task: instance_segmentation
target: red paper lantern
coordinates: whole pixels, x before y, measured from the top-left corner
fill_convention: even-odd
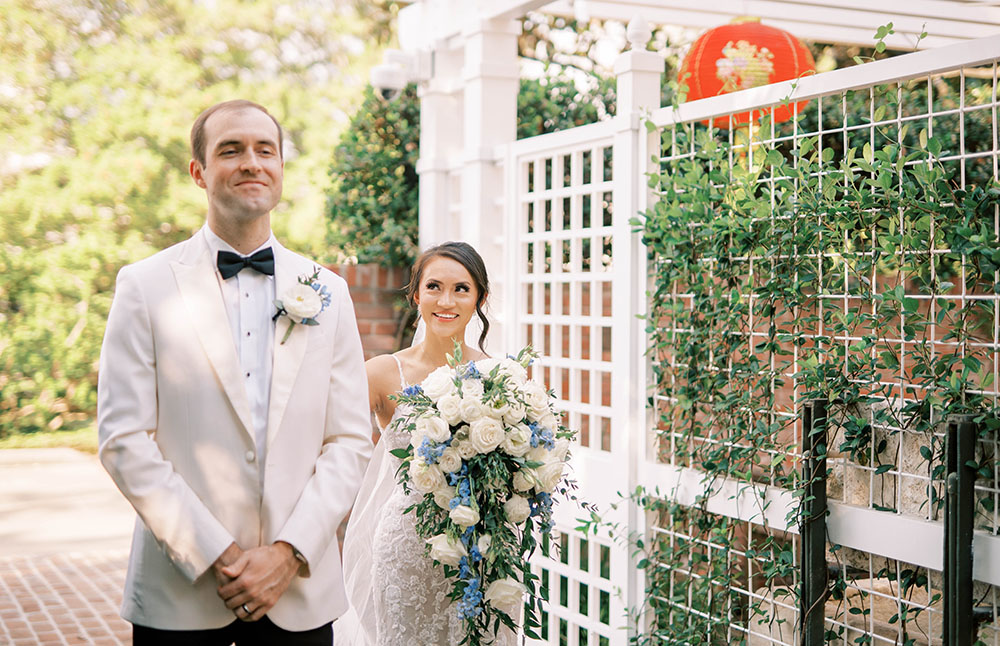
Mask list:
[[[815,64],[812,54],[799,40],[784,30],[761,24],[758,18],[743,17],[735,19],[729,24],[710,29],[697,39],[680,67],[678,80],[688,85],[687,101],[695,100],[800,77],[815,72]],[[774,108],[772,119],[776,124],[793,117],[794,106],[790,104]],[[733,125],[744,125],[750,122],[750,113],[733,114]],[[713,126],[720,128],[729,128],[729,117],[714,118]],[[756,119],[768,110],[754,111]],[[803,110],[807,101],[798,103],[799,112]]]

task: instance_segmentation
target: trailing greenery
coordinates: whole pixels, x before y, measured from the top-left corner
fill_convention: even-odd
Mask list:
[[[962,178],[957,162],[942,160],[958,152],[958,136],[935,122],[934,135],[913,125],[864,128],[845,138],[802,136],[773,145],[762,143],[772,127],[765,120],[753,134],[712,131],[699,124],[682,124],[663,133],[664,153],[694,151],[665,162],[651,182],[660,200],[637,221],[650,254],[653,278],[648,321],[661,459],[703,471],[710,483],[722,478],[739,481],[750,493],[767,484],[791,490],[801,501],[806,484],[800,476],[803,401],[830,399],[829,452],[870,470],[873,489],[899,486],[897,452],[904,438],[919,438],[918,471],[933,478],[924,495],[932,504],[918,513],[938,517],[943,469],[942,421],[957,413],[973,414],[985,437],[1000,429],[991,351],[1000,266],[1000,247],[993,223],[1000,201],[1000,185],[972,162]],[[658,492],[637,491],[633,497],[663,531],[651,538],[633,537],[644,556],[648,601],[644,609],[648,623],[634,643],[744,643],[748,621],[766,622],[771,604],[753,600],[744,592],[764,588],[793,607],[798,603],[796,543],[780,528],[743,523],[668,501]],[[876,90],[875,122],[926,100],[926,84]],[[926,588],[930,573],[883,560],[871,575],[899,583],[904,599]],[[976,525],[997,532],[992,497],[982,492]],[[912,643],[921,603],[896,615],[906,643]],[[975,467],[992,483],[995,457],[982,451]],[[937,102],[955,99],[958,88],[943,81],[935,89]],[[868,123],[868,107],[846,116],[851,125]],[[875,507],[910,514],[917,510],[895,508],[894,495]],[[835,600],[845,589],[844,577],[831,583]],[[815,132],[803,116],[798,132]],[[777,131],[791,136],[793,124],[783,124]],[[844,563],[848,572],[851,556],[835,550]],[[800,509],[787,520],[798,523]]]
[[[410,85],[393,102],[380,99],[369,86],[365,91],[363,103],[342,135],[329,170],[332,182],[327,194],[327,215],[332,224],[328,240],[332,246],[343,249],[362,263],[377,263],[387,267],[411,265],[418,252],[418,177],[415,164],[419,156],[419,100],[414,86]],[[590,89],[582,91],[570,77],[555,76],[537,80],[521,80],[518,101],[517,138],[524,138],[595,122],[614,113],[614,80],[593,77]]]

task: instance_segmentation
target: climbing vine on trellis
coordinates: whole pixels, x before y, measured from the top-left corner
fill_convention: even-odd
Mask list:
[[[920,438],[919,467],[926,479],[924,516],[939,519],[943,453],[942,421],[954,413],[973,413],[986,435],[1000,430],[994,371],[1000,261],[995,215],[1000,203],[1000,187],[993,178],[961,185],[946,136],[935,137],[909,126],[865,129],[836,149],[815,135],[764,141],[771,127],[766,119],[751,132],[728,133],[696,124],[681,124],[660,132],[666,159],[650,182],[659,200],[637,221],[651,258],[652,282],[648,327],[655,391],[649,403],[656,412],[659,459],[704,472],[707,480],[725,479],[781,487],[801,496],[805,484],[800,480],[802,402],[822,397],[832,401],[829,451],[870,469],[874,486],[883,486],[904,469],[894,460],[901,433]],[[643,555],[647,586],[644,627],[635,643],[738,644],[750,619],[771,612],[751,591],[765,589],[794,608],[797,603],[796,543],[781,527],[754,526],[673,502],[656,492],[636,491],[632,498],[648,512],[653,532],[634,540]],[[928,572],[888,561],[873,575],[894,582],[903,597],[928,586]],[[978,527],[997,532],[994,498],[988,492],[978,498]],[[914,606],[893,617],[908,644],[922,608]],[[914,98],[894,87],[878,97],[880,110],[892,115],[900,98]],[[983,449],[976,465],[982,477],[994,480],[994,455]],[[830,582],[833,599],[843,598],[844,579]],[[899,512],[891,496],[873,507]]]

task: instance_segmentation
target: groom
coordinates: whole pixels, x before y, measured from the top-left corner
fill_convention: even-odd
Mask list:
[[[313,263],[281,247],[270,231],[270,213],[281,197],[283,174],[282,133],[278,122],[262,107],[247,101],[228,101],[205,110],[192,126],[190,174],[208,198],[207,222],[191,239],[120,270],[101,355],[98,410],[101,462],[138,513],[121,614],[133,624],[134,645],[331,644],[331,621],[347,608],[335,531],[352,505],[371,451],[367,387],[359,333],[345,282],[330,271],[319,269],[314,290],[303,286],[315,272]]]

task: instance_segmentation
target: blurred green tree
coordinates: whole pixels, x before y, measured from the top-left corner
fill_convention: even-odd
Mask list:
[[[273,217],[274,232],[293,248],[326,260],[336,251],[326,247],[322,187],[332,148],[362,88],[363,78],[388,36],[393,5],[352,0],[137,0],[125,3],[108,0],[17,0],[5,3],[0,30],[0,254],[0,435],[83,424],[94,414],[98,353],[117,269],[187,237],[204,222],[205,198],[187,175],[189,126],[201,110],[218,101],[242,96],[268,106],[286,130],[284,197]]]

